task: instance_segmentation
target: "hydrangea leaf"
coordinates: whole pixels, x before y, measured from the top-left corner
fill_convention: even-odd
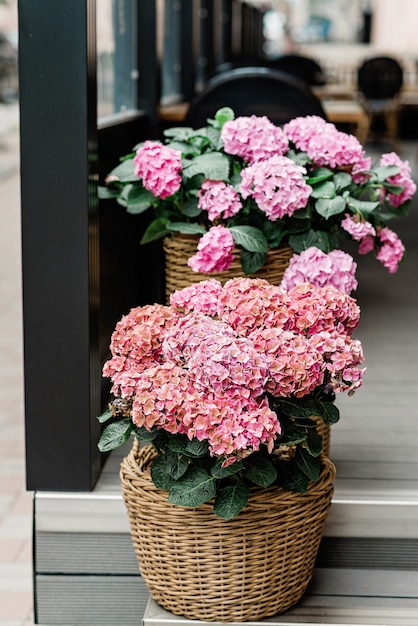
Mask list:
[[[187,200],[184,205],[182,210],[182,214],[187,217],[191,218],[196,217],[201,214],[202,210],[198,207],[198,200],[196,197],[192,197]]]
[[[266,458],[257,454],[253,454],[246,458],[245,465],[246,469],[245,476],[256,485],[266,488],[274,482],[277,476],[277,472],[272,462]]]
[[[324,181],[313,188],[311,193],[311,197],[316,198],[323,198],[330,199],[336,197],[336,188],[334,183],[330,181]]]
[[[315,206],[318,213],[327,219],[333,216],[341,213],[345,210],[347,203],[346,199],[341,196],[337,196],[332,198],[321,198],[316,201]]]
[[[229,229],[234,239],[234,242],[250,252],[267,253],[268,249],[268,243],[266,238],[262,231],[252,226],[242,225],[238,226],[230,226]]]
[[[151,477],[156,487],[163,490],[168,491],[173,482],[173,479],[171,473],[171,463],[166,454],[160,454],[153,462],[151,469]]]
[[[136,182],[139,180],[137,175],[135,173],[135,165],[133,159],[126,159],[118,165],[110,172],[109,176],[117,178],[120,182]]]
[[[205,469],[191,465],[188,469],[186,473],[170,486],[168,501],[173,504],[182,506],[195,507],[210,500],[215,496],[216,490],[216,481]]]
[[[345,172],[337,172],[333,177],[333,181],[335,185],[337,192],[341,191],[346,188],[349,187],[352,182],[352,178],[351,175]]]
[[[306,438],[305,443],[306,448],[310,455],[314,457],[318,457],[322,451],[322,437],[315,428],[307,428],[307,434]]]
[[[217,460],[211,469],[211,473],[214,478],[219,479],[225,478],[229,476],[233,475],[239,472],[244,469],[244,467],[241,461],[237,461],[231,464],[226,467],[222,467],[223,459],[217,459]]]
[[[155,196],[148,190],[139,185],[132,185],[129,191],[127,198],[127,202],[126,207],[128,212],[132,214],[138,214],[142,213],[152,206],[153,201],[155,201]]]
[[[353,208],[357,211],[361,212],[365,216],[369,215],[376,209],[381,205],[379,201],[372,202],[368,201],[362,201],[351,197],[347,197],[347,203],[349,208]]]
[[[249,486],[240,483],[239,484],[228,486],[219,490],[215,501],[213,510],[216,515],[222,519],[229,520],[237,516],[247,504],[249,499],[250,491]]]
[[[325,424],[330,425],[337,423],[339,421],[340,415],[338,407],[334,404],[330,402],[322,402],[318,401],[314,404],[316,404],[317,412],[323,420]]]
[[[112,417],[112,413],[108,407],[99,417],[98,415],[97,420],[100,422],[98,423],[103,423],[111,419]]]
[[[295,454],[295,463],[299,468],[309,479],[313,481],[317,481],[319,477],[320,473],[320,462],[318,457],[314,457],[306,450],[304,448],[298,447]]]
[[[170,232],[167,227],[168,220],[165,218],[157,218],[151,222],[145,231],[141,239],[140,243],[145,244],[159,239],[165,236]]]
[[[384,182],[388,178],[396,175],[400,173],[400,166],[390,165],[392,166],[380,166],[373,168],[372,172],[376,175],[378,182]]]
[[[198,155],[183,168],[183,177],[190,178],[198,174],[203,174],[207,179],[214,180],[228,180],[230,163],[227,156],[219,152],[215,152]]]
[[[246,250],[242,250],[240,256],[241,260],[241,264],[245,275],[249,276],[249,275],[253,274],[263,267],[266,261],[267,253],[250,252]]]
[[[107,426],[103,432],[99,440],[98,445],[100,452],[108,452],[120,446],[128,440],[131,434],[133,426],[132,422],[130,418],[124,418],[126,419],[119,420]]]
[[[179,222],[166,222],[166,229],[170,231],[177,232],[184,234],[191,234],[202,235],[206,233],[205,228],[199,224],[195,223]]]

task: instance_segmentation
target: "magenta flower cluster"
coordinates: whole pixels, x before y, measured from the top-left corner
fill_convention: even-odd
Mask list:
[[[313,246],[292,257],[284,273],[281,285],[284,289],[288,290],[302,283],[309,282],[315,286],[322,287],[327,285],[331,285],[348,294],[357,288],[358,283],[355,276],[357,265],[350,254],[338,249],[326,253]]]
[[[103,375],[112,379],[112,393],[131,402],[131,417],[135,425],[149,430],[162,429],[171,434],[179,433],[208,442],[210,455],[221,457],[225,466],[245,457],[264,446],[272,453],[281,432],[280,421],[270,402],[272,398],[303,398],[321,386],[333,391],[353,393],[361,384],[364,371],[360,366],[363,360],[361,343],[350,336],[359,322],[359,308],[353,298],[331,286],[317,288],[307,282],[288,291],[260,279],[236,278],[223,284],[213,279],[198,283],[172,294],[169,306],[149,305],[131,310],[117,325],[111,339],[111,358],[104,364]]]
[[[181,153],[177,150],[175,150],[158,142],[152,141],[146,141],[137,151],[134,158],[135,170],[135,174],[142,180],[144,187],[148,190],[155,196],[163,199],[176,193],[180,188],[182,181],[180,173],[182,169]]]

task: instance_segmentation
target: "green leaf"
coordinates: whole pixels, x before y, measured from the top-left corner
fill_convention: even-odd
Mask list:
[[[318,401],[315,403],[317,408],[317,413],[322,419],[326,425],[331,425],[336,423],[339,421],[340,415],[338,407],[334,404],[330,402],[322,402]]]
[[[135,167],[134,160],[129,158],[123,161],[110,172],[109,176],[117,178],[120,182],[136,182],[140,179],[135,173]]]
[[[173,504],[182,506],[195,507],[210,500],[215,496],[216,490],[216,484],[215,480],[205,469],[194,466],[189,466],[187,472],[178,480],[172,483],[170,488],[168,501]]]
[[[151,222],[145,231],[141,239],[140,243],[145,244],[159,239],[165,236],[170,232],[167,227],[168,222],[167,218],[157,218]]]
[[[155,196],[149,191],[138,185],[133,185],[130,190],[127,198],[127,202],[126,206],[127,210],[130,214],[138,214],[142,213],[152,206],[152,202],[155,201]]]
[[[251,252],[265,253],[266,254],[268,250],[268,245],[266,237],[261,230],[252,226],[244,225],[239,226],[230,226],[229,229],[233,237],[236,244]]]
[[[101,199],[109,199],[116,198],[119,196],[120,192],[120,188],[115,187],[111,188],[102,186],[98,186],[98,198]]]
[[[253,454],[246,458],[245,464],[246,470],[245,476],[255,484],[265,488],[272,484],[275,480],[277,476],[277,472],[272,462],[268,459],[257,454]]]
[[[171,458],[170,475],[175,481],[185,474],[189,466],[188,458],[183,455],[174,453],[169,455]]]
[[[341,191],[346,188],[349,187],[352,182],[352,178],[348,173],[344,172],[337,172],[333,177],[333,181],[336,187],[337,192]]]
[[[302,448],[297,448],[295,455],[295,460],[296,464],[299,468],[309,479],[313,481],[317,481],[319,477],[320,473],[320,462],[318,457],[314,457],[308,452]]]
[[[317,410],[316,403],[313,401],[301,403],[302,402],[293,402],[290,400],[284,399],[280,399],[280,408],[284,414],[292,417],[299,418],[308,418],[316,414]]]
[[[101,452],[107,452],[120,446],[129,439],[133,426],[132,422],[130,418],[125,418],[107,426],[101,436],[98,443],[98,447]]]
[[[221,128],[225,122],[229,121],[234,119],[235,117],[234,111],[229,107],[223,107],[217,111],[215,115],[215,119],[218,123]]]
[[[184,166],[183,171],[183,177],[190,178],[198,174],[203,174],[207,179],[214,180],[228,180],[230,163],[227,156],[219,152],[213,152],[200,155],[196,157],[189,163]]]
[[[376,174],[378,182],[384,182],[388,178],[399,174],[400,170],[400,166],[381,166],[373,168],[372,172]]]
[[[268,253],[249,252],[248,250],[242,250],[240,255],[241,263],[244,272],[247,276],[253,274],[263,267],[267,259]]]
[[[307,434],[305,442],[306,448],[311,456],[316,457],[320,455],[322,451],[322,436],[317,432],[316,428],[307,428]]]
[[[404,186],[402,185],[397,185],[392,183],[384,182],[382,185],[387,191],[393,194],[398,195],[404,190]]]
[[[331,181],[324,181],[313,188],[313,190],[311,193],[311,197],[316,198],[326,198],[330,199],[336,197],[336,189],[335,184]]]
[[[168,491],[173,483],[173,478],[171,474],[171,466],[172,464],[170,458],[168,458],[166,452],[156,457],[151,467],[151,477],[156,487],[165,491]]]
[[[328,180],[333,177],[333,171],[326,168],[318,168],[311,174],[313,175],[306,179],[307,184],[311,185],[315,185],[321,182]]]
[[[345,210],[346,206],[346,199],[341,196],[337,196],[330,199],[326,199],[322,198],[317,200],[315,204],[315,208],[318,213],[327,219],[332,216],[341,213]]]
[[[380,201],[373,202],[367,201],[361,201],[351,197],[347,198],[348,207],[353,208],[358,211],[367,216],[367,215],[371,214],[374,210],[380,206]]]
[[[140,427],[134,426],[133,428],[133,432],[136,437],[139,441],[152,441],[157,438],[159,434],[157,430],[149,431],[144,427]]]
[[[287,152],[286,156],[292,160],[292,161],[301,166],[305,166],[308,162],[309,164],[310,159],[307,153],[303,152],[296,151],[292,149],[291,149]]]
[[[99,417],[98,415],[97,419],[100,423],[104,423],[109,420],[113,417],[112,413],[108,407]]]
[[[306,493],[309,485],[310,480],[302,470],[297,465],[294,461],[283,461],[278,464],[278,482],[285,490],[301,493]]]
[[[183,215],[184,215],[191,218],[196,217],[201,214],[202,210],[198,207],[198,199],[196,198],[189,198],[185,203],[182,210]]]
[[[229,520],[237,516],[247,504],[250,494],[250,490],[248,486],[240,483],[232,486],[228,486],[219,490],[215,501],[213,510],[216,515],[225,520]]]
[[[243,463],[241,461],[237,461],[231,464],[226,467],[222,467],[223,459],[217,459],[217,460],[211,469],[211,474],[214,478],[218,479],[222,479],[235,474],[239,472],[244,469]]]
[[[207,440],[201,441],[195,438],[187,442],[185,454],[197,458],[204,456],[207,454],[209,446]]]
[[[330,234],[324,231],[315,231],[311,229],[308,231],[303,233],[291,235],[289,238],[289,245],[298,253],[302,252],[310,247],[314,246],[327,253],[335,247],[333,240],[335,238]]]
[[[172,127],[163,131],[164,136],[180,142],[187,141],[194,134],[194,130],[190,127]],[[171,142],[169,143],[170,147],[171,147]]]
[[[199,224],[195,223],[179,222],[166,222],[165,226],[167,230],[184,234],[193,234],[202,235],[207,232],[205,228]]]

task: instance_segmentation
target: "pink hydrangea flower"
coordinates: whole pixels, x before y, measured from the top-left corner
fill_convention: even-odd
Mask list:
[[[370,167],[371,160],[365,156],[365,151],[355,136],[339,131],[334,124],[327,122],[316,116],[297,117],[284,125],[284,133],[297,148],[306,152],[312,161],[318,166],[327,166],[332,168],[349,167],[357,178],[364,176],[364,171]]]
[[[288,327],[289,330],[306,335],[313,335],[323,331],[337,331],[344,335],[350,335],[358,325],[360,317],[360,309],[355,299],[349,295],[330,285],[315,287],[309,283],[305,283],[296,286],[289,290],[288,294],[291,300],[288,308],[291,322]]]
[[[112,378],[113,385],[112,394],[128,398],[133,395],[138,378],[144,370],[161,362],[162,354],[162,343],[167,329],[173,322],[175,318],[173,310],[169,307],[157,304],[134,308],[118,322],[112,335],[110,347],[112,358],[106,362],[103,368],[103,375]]]
[[[199,282],[177,291],[170,295],[170,306],[177,310],[185,311],[185,313],[198,312],[213,316],[217,315],[218,300],[222,292],[222,285],[217,279],[210,279],[208,280]]]
[[[257,162],[241,171],[242,180],[240,186],[240,192],[244,198],[252,196],[261,210],[273,221],[280,219],[286,215],[291,216],[296,210],[306,207],[312,189],[305,181],[303,175],[307,171],[302,167],[296,164],[290,159],[284,156],[273,156],[263,161]]]
[[[206,273],[221,272],[229,269],[234,258],[233,252],[234,246],[234,240],[230,231],[223,226],[219,225],[211,227],[208,232],[200,238],[197,248],[199,251],[188,260],[188,265],[196,272]]]
[[[296,254],[290,259],[289,264],[284,273],[281,285],[284,289],[288,290],[299,284],[308,282],[315,286],[320,287],[331,285],[344,292],[349,294],[357,288],[358,283],[355,277],[357,265],[350,255],[340,250],[334,250],[329,253],[324,252],[315,247],[311,247],[297,255]]]
[[[370,236],[368,235],[374,236],[376,235],[376,231],[370,222],[346,214],[344,218],[341,222],[341,226],[344,230],[350,234],[353,239],[357,241],[361,241],[365,237]]]
[[[347,337],[335,331],[323,331],[312,336],[309,341],[322,356],[325,367],[330,376],[330,382],[334,391],[338,393],[346,391],[351,395],[355,390],[361,386],[365,368],[358,367],[364,360],[361,343],[357,340]]]
[[[290,300],[287,294],[281,287],[273,285],[263,279],[237,278],[226,282],[218,298],[217,313],[220,319],[224,321],[240,334],[246,336],[256,327],[285,327],[289,319],[288,307]]]
[[[323,132],[327,125],[327,121],[318,116],[303,116],[294,118],[284,125],[283,130],[286,137],[301,151],[307,152],[312,137]]]
[[[405,248],[397,234],[388,228],[386,227],[379,231],[378,235],[380,240],[379,244],[381,246],[376,256],[377,259],[388,269],[389,273],[394,273],[398,270],[399,265],[403,258],[405,253]]]
[[[181,152],[164,145],[157,141],[153,141],[147,140],[143,145],[139,147],[134,158],[135,170],[135,174],[142,179],[143,186],[155,196],[164,199],[178,191],[182,181],[180,173],[182,169]]]
[[[359,254],[363,255],[368,253],[374,250],[375,246],[375,237],[372,235],[366,235],[365,237],[361,239],[359,245],[358,250]]]
[[[257,161],[265,159],[275,154],[280,155],[284,155],[288,149],[288,142],[281,128],[275,125],[265,116],[257,116],[253,115],[248,117],[239,117],[233,120],[229,120],[223,125],[221,133],[221,138],[224,144],[224,150],[229,154],[238,156],[248,163],[253,163]]]
[[[398,166],[401,171],[397,174],[388,178],[388,181],[394,184],[403,186],[405,188],[399,194],[387,193],[386,198],[391,205],[396,208],[408,201],[412,199],[417,189],[416,185],[411,176],[411,168],[408,161],[404,161],[395,153],[393,152],[382,155],[380,162],[380,166]]]
[[[198,193],[198,205],[200,209],[207,211],[209,220],[213,221],[219,218],[227,219],[237,214],[242,208],[242,204],[239,195],[232,186],[222,181],[217,181],[205,180],[202,185]]]

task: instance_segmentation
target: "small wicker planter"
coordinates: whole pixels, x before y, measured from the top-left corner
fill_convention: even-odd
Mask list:
[[[223,283],[230,279],[245,276],[240,261],[240,249],[235,250],[235,258],[229,270],[219,273],[203,274],[195,272],[187,265],[188,259],[196,253],[198,238],[181,235],[173,235],[164,239],[165,264],[166,297],[168,302],[171,293],[195,283],[212,278],[216,279]],[[294,255],[294,250],[288,246],[282,246],[275,250],[269,250],[266,265],[250,277],[255,278],[262,278],[276,285],[280,284],[284,272],[288,265],[290,258]]]
[[[149,466],[156,452],[149,446],[140,449],[136,441],[131,451],[121,464],[121,479],[124,500],[127,508],[133,542],[142,575],[153,598],[165,609],[190,619],[221,622],[258,620],[280,613],[297,603],[304,593],[313,573],[314,564],[332,496],[335,473],[335,466],[324,456],[320,479],[304,494],[287,492],[278,487],[254,490],[247,507],[234,519],[226,521],[216,517],[208,503],[192,509],[167,503],[167,493],[157,489],[151,480]]]

